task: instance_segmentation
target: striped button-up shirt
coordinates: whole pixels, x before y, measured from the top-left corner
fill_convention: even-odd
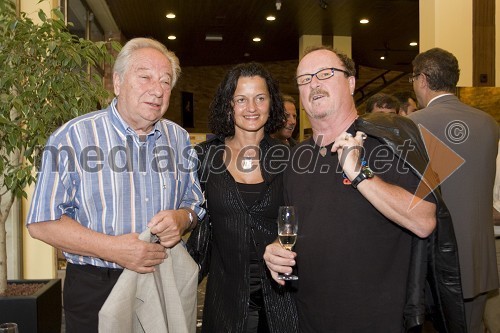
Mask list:
[[[42,165],[27,220],[27,224],[46,221],[57,220],[64,214],[74,219],[86,228],[109,235],[120,235],[134,232],[141,233],[152,217],[162,210],[169,210],[184,207],[191,208],[201,219],[205,212],[200,206],[203,198],[196,172],[197,164],[196,154],[190,143],[188,134],[183,128],[164,118],[156,123],[153,130],[148,135],[138,136],[120,116],[116,108],[116,98],[108,108],[78,117],[68,122],[51,135],[45,148],[42,160]],[[117,264],[97,258],[65,253],[66,260],[75,264],[90,264],[96,266],[119,268]]]

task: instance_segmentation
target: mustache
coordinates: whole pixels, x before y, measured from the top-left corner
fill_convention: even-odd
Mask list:
[[[309,101],[311,102],[314,96],[314,95],[321,94],[319,95],[324,95],[325,97],[329,97],[329,93],[327,91],[323,90],[320,88],[316,88],[312,90],[309,95]]]

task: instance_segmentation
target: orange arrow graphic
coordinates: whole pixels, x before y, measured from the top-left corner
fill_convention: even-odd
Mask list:
[[[418,126],[429,157],[429,163],[425,171],[422,179],[415,193],[409,208],[410,210],[423,200],[424,198],[441,184],[465,163],[465,160],[453,150],[423,126],[420,123]]]

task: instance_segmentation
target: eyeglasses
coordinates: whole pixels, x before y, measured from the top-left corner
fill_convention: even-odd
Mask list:
[[[413,83],[417,78],[420,75],[425,73],[415,73],[417,74],[413,74],[408,77],[408,79],[409,83]]]
[[[304,74],[297,77],[296,78],[297,85],[304,85],[309,84],[312,80],[315,75],[318,80],[325,80],[329,78],[334,76],[335,71],[342,72],[346,75],[349,76],[351,75],[346,71],[341,69],[335,68],[331,67],[333,68],[327,68],[320,70],[317,72],[313,74]]]
[[[245,96],[238,96],[233,99],[233,105],[239,108],[244,108],[248,107],[249,103],[249,99]],[[269,96],[265,95],[266,94],[262,94],[254,97],[253,96],[253,101],[255,105],[259,107],[263,105],[267,102],[269,101]]]

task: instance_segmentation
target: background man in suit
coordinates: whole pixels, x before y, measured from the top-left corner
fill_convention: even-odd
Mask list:
[[[442,49],[433,48],[416,56],[413,62],[413,73],[410,77],[419,105],[426,108],[408,115],[415,122],[423,126],[462,157],[466,162],[446,179],[444,175],[440,175],[443,198],[451,214],[458,244],[462,282],[468,332],[484,332],[483,315],[488,292],[498,288],[499,284],[497,270],[492,215],[492,195],[495,173],[498,139],[498,126],[494,119],[484,112],[464,104],[454,95],[459,77],[458,61],[454,55]]]
[[[69,121],[49,137],[43,157],[42,166],[27,221],[29,231],[31,236],[63,250],[68,263],[63,294],[67,332],[98,332],[98,313],[124,268],[140,273],[151,273],[166,257],[165,248],[170,248],[177,244],[185,232],[196,225],[197,216],[203,217],[204,211],[200,206],[203,197],[196,173],[196,154],[189,141],[189,134],[177,124],[162,118],[167,110],[172,90],[180,74],[178,58],[162,44],[152,39],[138,38],[129,41],[118,54],[113,70],[113,83],[116,97],[106,109],[86,114]],[[151,233],[157,236],[159,244],[142,241],[137,236],[147,227],[151,227]]]

